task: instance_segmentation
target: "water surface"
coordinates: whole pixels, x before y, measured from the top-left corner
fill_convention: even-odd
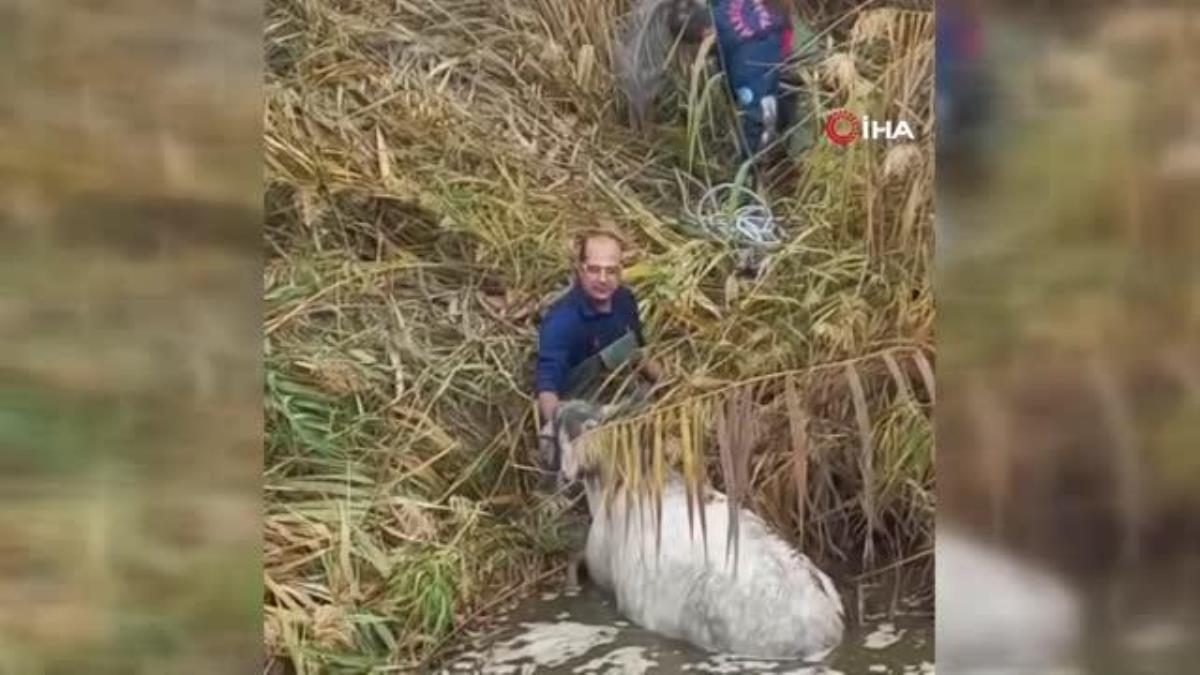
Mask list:
[[[524,601],[466,650],[449,659],[442,673],[581,675],[685,673],[775,673],[781,675],[823,675],[869,673],[912,675],[934,672],[934,649],[931,619],[902,618],[860,626],[849,624],[843,643],[824,662],[772,661],[707,653],[680,641],[667,639],[630,623],[616,611],[613,598],[597,587],[587,584],[577,593],[547,592]]]

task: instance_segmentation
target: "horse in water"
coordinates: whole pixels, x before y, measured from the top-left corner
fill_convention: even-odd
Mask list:
[[[687,493],[681,476],[671,471],[661,498],[661,542],[656,529],[656,513],[649,502],[620,487],[606,504],[604,480],[595,462],[586,456],[576,439],[605,419],[605,409],[583,401],[567,401],[556,412],[555,429],[562,452],[561,472],[566,480],[583,482],[591,518],[584,559],[590,579],[615,594],[619,611],[638,625],[666,636],[684,640],[706,650],[760,658],[818,660],[829,654],[843,640],[844,609],[836,588],[828,576],[769,529],[765,522],[747,509],[741,509],[736,567],[725,536],[701,537],[689,527]],[[729,506],[726,495],[710,489],[701,506],[708,529],[723,533],[729,522]]]

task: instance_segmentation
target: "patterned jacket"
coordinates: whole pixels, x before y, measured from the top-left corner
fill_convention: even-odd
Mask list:
[[[671,0],[670,10],[668,14],[668,27],[673,34],[682,34],[684,41],[694,43],[700,41],[712,25],[710,10],[717,23],[717,29],[723,42],[727,44],[746,42],[774,31],[782,32],[782,53],[785,57],[793,52],[794,28],[791,17],[774,9],[764,0],[710,0],[711,7],[703,0]]]
[[[718,21],[725,19],[741,41],[747,41],[777,31],[787,31],[790,27],[787,15],[774,9],[764,0],[714,0],[714,10],[719,16]]]

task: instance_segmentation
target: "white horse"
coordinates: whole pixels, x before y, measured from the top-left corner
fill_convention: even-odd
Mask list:
[[[999,673],[1048,672],[1071,668],[1082,631],[1081,607],[1077,594],[1060,579],[998,548],[984,544],[956,528],[943,525],[938,527],[935,554],[937,665],[965,673]]]
[[[609,509],[604,503],[604,490],[599,473],[574,443],[581,434],[598,425],[607,411],[582,401],[569,401],[561,405],[555,417],[556,434],[562,451],[562,478],[583,481],[592,518],[584,557],[588,574],[597,584],[615,593],[619,611],[638,625],[669,637],[682,639],[706,650],[760,658],[820,660],[829,654],[844,638],[844,608],[831,578],[773,533],[757,515],[744,508],[740,510],[737,568],[727,548],[728,505],[726,496],[710,489],[703,507],[708,534],[707,547],[696,522],[694,536],[689,525],[685,487],[679,474],[670,473],[662,498],[661,548],[656,543],[655,516],[648,499],[638,503],[629,492],[618,490]]]

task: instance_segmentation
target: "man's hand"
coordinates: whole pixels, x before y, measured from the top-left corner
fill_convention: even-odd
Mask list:
[[[656,384],[662,382],[666,376],[664,370],[656,361],[644,356],[638,361],[638,368],[651,382]]]
[[[556,412],[560,402],[560,399],[557,393],[552,391],[542,391],[538,393],[538,405],[542,423],[547,424],[553,421]]]
[[[557,472],[559,468],[559,452],[557,440],[554,434],[553,423],[548,421],[542,428],[539,433],[538,443],[540,468],[544,471],[549,472]]]
[[[539,431],[538,448],[539,468],[548,473],[557,473],[559,466],[559,451],[556,436],[555,438],[553,420],[559,404],[559,398],[556,392],[550,391],[543,391],[538,393],[538,407],[541,418],[542,425]]]

